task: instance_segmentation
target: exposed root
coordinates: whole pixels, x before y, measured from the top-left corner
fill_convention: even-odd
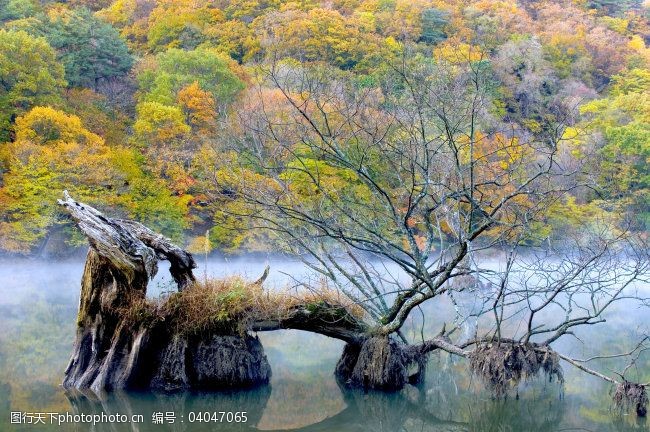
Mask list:
[[[339,383],[347,387],[395,391],[400,390],[408,383],[417,385],[423,382],[428,353],[419,351],[387,336],[373,336],[367,338],[358,344],[348,343],[345,347],[336,368],[335,374]],[[417,365],[418,371],[413,376],[408,376],[409,366]]]
[[[542,370],[551,382],[554,376],[561,384],[564,380],[563,375],[557,354],[547,346],[536,346],[532,344],[524,344],[504,342],[500,343],[491,343],[477,346],[469,355],[471,371],[479,376],[496,397],[505,397],[509,389],[517,386],[521,381],[530,379],[538,375]]]
[[[635,408],[636,414],[640,417],[645,417],[647,414],[647,410],[649,402],[648,395],[645,386],[635,383],[627,381],[624,381],[616,385],[616,387],[613,398],[616,407],[623,411],[623,410],[627,411],[631,408]]]

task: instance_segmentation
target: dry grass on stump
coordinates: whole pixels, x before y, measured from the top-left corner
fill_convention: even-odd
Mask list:
[[[343,316],[348,315],[354,319],[362,319],[363,310],[342,294],[323,285],[318,291],[308,291],[270,290],[255,282],[250,282],[238,276],[197,281],[182,291],[157,299],[140,299],[132,302],[130,306],[119,311],[125,323],[131,326],[150,326],[163,321],[174,333],[188,335],[207,333],[228,334],[244,334],[255,321],[281,321],[290,317],[297,308],[326,311]]]

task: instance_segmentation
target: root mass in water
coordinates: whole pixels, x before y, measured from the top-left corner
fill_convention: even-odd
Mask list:
[[[562,369],[557,355],[549,346],[538,346],[526,343],[495,342],[477,346],[475,350],[469,354],[470,366],[472,372],[481,378],[491,392],[497,397],[506,397],[509,389],[516,387],[523,380],[527,380],[537,376],[542,371],[551,382],[555,378],[560,384],[564,381]]]

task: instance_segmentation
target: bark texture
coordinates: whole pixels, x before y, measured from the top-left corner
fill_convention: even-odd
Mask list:
[[[191,254],[174,245],[167,239],[136,222],[108,218],[92,207],[75,201],[66,193],[59,203],[66,208],[90,243],[82,279],[76,338],[71,358],[62,383],[65,388],[90,389],[96,392],[118,389],[147,388],[169,391],[195,388],[214,389],[250,387],[268,382],[271,372],[260,341],[249,334],[218,335],[207,333],[195,336],[175,334],[163,323],[133,325],[120,313],[146,298],[147,282],[156,275],[158,259],[166,259],[171,263],[170,272],[181,291],[194,280],[192,270],[196,266]]]
[[[394,391],[401,390],[407,383],[418,384],[422,382],[427,358],[427,352],[422,352],[391,338],[387,336],[372,336],[357,344],[353,343],[347,343],[340,359],[337,364],[335,373],[339,382],[349,387],[361,387],[367,389]],[[413,363],[418,367],[417,372],[409,377],[408,370]]]

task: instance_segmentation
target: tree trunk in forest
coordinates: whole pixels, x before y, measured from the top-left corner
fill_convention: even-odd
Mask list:
[[[196,267],[191,254],[177,247],[164,237],[135,222],[107,218],[92,207],[74,201],[65,193],[65,199],[59,201],[67,210],[91,243],[82,278],[76,338],[71,359],[65,373],[63,384],[65,388],[90,389],[96,392],[114,389],[151,388],[169,391],[192,388],[242,388],[267,383],[270,377],[270,368],[259,339],[248,334],[205,334],[200,337],[175,334],[162,322],[151,326],[130,324],[120,312],[146,299],[147,282],[157,274],[157,259],[167,259],[171,262],[170,271],[180,290],[195,280],[191,270]]]

